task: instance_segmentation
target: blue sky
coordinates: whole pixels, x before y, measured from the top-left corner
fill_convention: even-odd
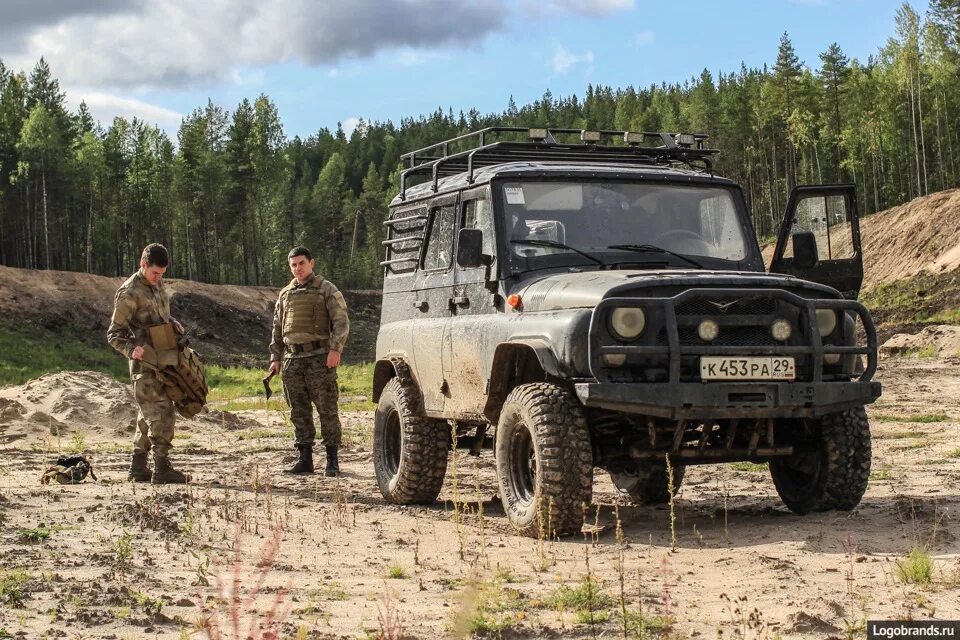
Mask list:
[[[519,106],[537,99],[548,89],[556,96],[584,95],[587,83],[624,87],[687,81],[705,68],[715,73],[774,64],[780,35],[787,30],[800,59],[813,69],[819,67],[819,53],[836,41],[848,56],[865,61],[894,34],[894,19],[900,0],[649,1],[645,0],[482,0],[451,2],[444,0],[274,0],[217,0],[200,4],[177,0],[6,0],[0,4],[0,58],[10,67],[28,70],[42,54],[49,62],[73,106],[86,99],[96,117],[107,124],[114,115],[137,116],[158,124],[174,136],[182,116],[211,100],[231,111],[244,96],[253,99],[264,92],[277,104],[287,136],[305,136],[341,121],[348,130],[360,118],[383,121],[429,113],[436,109],[503,111],[511,94]],[[915,11],[926,12],[926,3],[913,3]]]

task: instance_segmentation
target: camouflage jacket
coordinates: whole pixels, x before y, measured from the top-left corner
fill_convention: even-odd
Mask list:
[[[302,286],[294,279],[280,291],[274,312],[271,342],[269,347],[270,361],[278,361],[284,358],[297,358],[308,357],[332,351],[337,351],[342,353],[349,333],[349,321],[346,302],[343,295],[333,283],[317,275],[312,275]],[[307,290],[318,290],[316,314],[318,328],[316,332],[291,332],[287,321],[288,299],[291,295],[296,295],[307,292]],[[315,342],[321,344],[318,348],[305,352],[297,353],[291,352],[291,345]]]
[[[151,286],[139,271],[127,279],[116,292],[114,309],[107,335],[107,340],[111,346],[130,360],[130,372],[132,377],[141,373],[142,366],[140,362],[129,358],[136,345],[148,344],[147,327],[170,321],[170,296],[162,280],[155,286]]]

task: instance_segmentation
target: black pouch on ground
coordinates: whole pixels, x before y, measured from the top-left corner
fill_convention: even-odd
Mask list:
[[[93,469],[92,463],[84,456],[80,455],[71,455],[67,456],[60,456],[52,466],[48,467],[41,477],[41,483],[46,484],[53,480],[60,484],[76,484],[82,482],[88,474],[95,480],[98,480]]]

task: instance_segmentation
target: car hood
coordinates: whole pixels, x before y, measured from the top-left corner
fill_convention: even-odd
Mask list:
[[[787,275],[737,271],[671,270],[616,270],[550,274],[523,281],[511,292],[521,295],[523,311],[543,311],[580,308],[592,308],[601,300],[609,297],[639,295],[650,295],[651,289],[664,287],[677,290],[693,287],[707,287],[781,288],[794,291],[805,290],[815,297],[840,298],[840,294],[833,288]]]

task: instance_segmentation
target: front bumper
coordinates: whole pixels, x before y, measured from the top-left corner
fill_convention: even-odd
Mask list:
[[[881,395],[881,383],[872,381],[815,383],[801,382],[724,382],[663,384],[657,383],[577,383],[575,389],[580,401],[587,406],[627,413],[633,413],[675,419],[816,417],[871,403]]]
[[[690,288],[673,297],[657,298],[606,298],[594,309],[589,332],[589,362],[593,380],[577,383],[575,387],[580,400],[587,406],[674,419],[697,418],[739,418],[814,417],[872,403],[881,395],[881,384],[871,380],[877,368],[877,340],[875,327],[867,309],[856,301],[840,299],[809,299],[781,289],[737,288]],[[779,300],[796,308],[809,341],[804,344],[782,345],[733,345],[693,344],[681,342],[679,328],[696,325],[697,317],[678,317],[677,310],[681,304],[694,300],[717,300],[730,297],[737,298],[761,297]],[[792,381],[702,381],[682,372],[682,362],[689,364],[704,356],[790,356],[806,362],[805,377]],[[612,341],[602,325],[610,309],[621,306],[642,308],[659,319],[666,328],[666,342],[653,344],[626,344]],[[831,309],[860,319],[867,345],[824,344],[817,328],[816,309]],[[667,372],[663,379],[655,382],[612,378],[616,371],[604,367],[603,356],[616,354],[624,356],[655,357],[665,363]],[[864,370],[849,380],[824,375],[824,356],[864,357]],[[725,318],[719,310],[715,319],[730,326],[759,324],[766,327],[776,314]]]

